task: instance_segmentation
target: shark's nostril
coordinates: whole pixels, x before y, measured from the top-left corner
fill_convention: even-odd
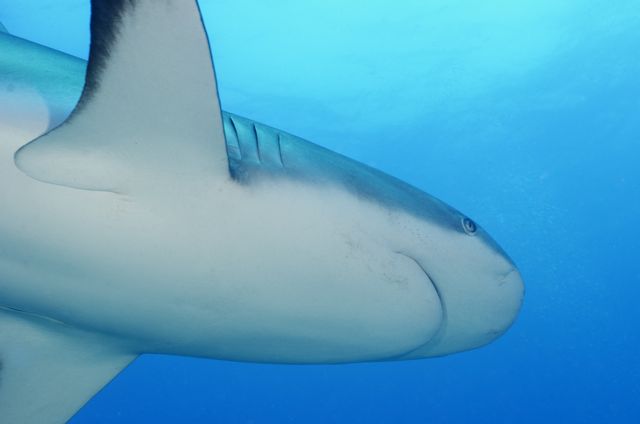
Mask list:
[[[502,286],[510,282],[520,279],[518,270],[515,268],[513,268],[508,271],[502,275],[499,281],[499,286]]]

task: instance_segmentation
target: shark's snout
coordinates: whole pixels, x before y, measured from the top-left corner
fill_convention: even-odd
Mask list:
[[[425,223],[424,236],[406,255],[415,260],[437,291],[443,312],[442,324],[437,334],[424,345],[404,357],[410,359],[437,356],[473,349],[490,343],[506,332],[515,321],[521,307],[524,291],[524,284],[518,268],[509,257],[481,227],[477,226],[472,234],[467,231],[460,231],[454,235],[443,225],[435,226]]]

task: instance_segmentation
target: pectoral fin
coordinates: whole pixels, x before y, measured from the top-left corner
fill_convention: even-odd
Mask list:
[[[105,385],[136,357],[115,347],[106,338],[72,329],[59,323],[7,310],[0,310],[0,422],[5,423],[35,424],[64,423]]]
[[[65,123],[20,149],[16,155],[16,164],[26,174],[40,181],[82,189],[126,192],[132,191],[139,186],[164,185],[171,180],[215,175],[222,178],[230,176],[215,77],[207,38],[196,0],[92,0],[91,45],[85,85],[80,101]]]

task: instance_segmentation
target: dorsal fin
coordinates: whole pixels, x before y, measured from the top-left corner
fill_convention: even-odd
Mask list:
[[[91,45],[85,85],[80,101],[66,122],[20,149],[16,155],[16,164],[23,172],[40,181],[72,187],[95,190],[126,191],[137,185],[153,184],[160,178],[200,177],[204,174],[228,175],[228,164],[215,77],[207,38],[196,0],[92,0]]]

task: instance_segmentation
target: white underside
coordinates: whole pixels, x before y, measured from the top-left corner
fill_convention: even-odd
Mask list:
[[[389,212],[339,190],[286,182],[266,181],[255,187],[241,186],[232,181],[206,180],[183,186],[162,181],[163,196],[137,196],[75,189],[38,182],[20,172],[13,164],[13,154],[28,138],[10,136],[15,142],[0,144],[0,198],[13,200],[4,207],[0,225],[3,253],[0,257],[0,297],[8,306],[47,316],[78,327],[135,339],[140,352],[164,352],[253,361],[298,362],[332,362],[382,359],[403,354],[427,342],[440,328],[442,313],[435,288],[414,261],[396,252],[407,250],[389,223]],[[389,228],[374,235],[367,228]],[[412,218],[402,217],[403,226]]]

